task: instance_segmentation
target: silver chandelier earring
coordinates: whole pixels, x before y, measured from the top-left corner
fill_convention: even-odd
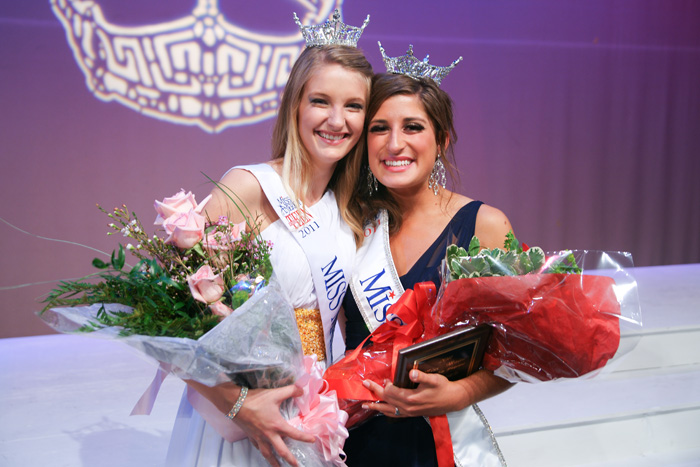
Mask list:
[[[374,192],[378,192],[378,181],[371,170],[369,166],[367,166],[367,180],[368,190],[369,196],[372,196]]]
[[[446,170],[444,165],[440,159],[440,153],[438,156],[431,173],[429,179],[429,190],[430,188],[437,197],[439,190],[440,185],[444,189],[446,186]]]

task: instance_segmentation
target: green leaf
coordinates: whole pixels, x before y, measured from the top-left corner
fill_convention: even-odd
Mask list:
[[[518,269],[519,263],[519,256],[516,252],[512,251],[508,251],[499,258],[501,264],[515,275],[519,273]]]
[[[96,268],[101,269],[107,269],[110,265],[107,263],[98,258],[94,258],[92,261],[92,265]]]
[[[155,302],[150,296],[146,295],[142,297],[144,298],[143,299],[146,303],[154,308],[157,308],[157,304]]]
[[[458,276],[464,271],[459,260],[455,259],[453,259],[447,264],[450,264],[450,269],[453,276]]]
[[[189,315],[184,311],[180,308],[178,308],[174,310],[176,313],[184,318],[189,318]]]
[[[519,265],[518,269],[519,269],[518,273],[524,275],[538,270],[534,266],[529,254],[526,252],[518,255]]]
[[[514,251],[518,253],[522,253],[522,249],[518,240],[514,235],[512,231],[509,231],[506,235],[506,239],[504,243],[504,249],[510,251]]]
[[[475,236],[473,236],[470,242],[468,250],[468,255],[471,256],[475,256],[479,253],[480,249],[480,244],[479,239]]]
[[[201,242],[198,243],[188,251],[193,251],[203,258],[206,258],[207,256],[202,246]]]
[[[447,247],[446,252],[446,256],[450,257],[459,255],[458,254],[459,248],[456,244],[452,244]]]
[[[515,274],[502,264],[499,260],[500,254],[495,258],[491,256],[485,256],[485,259],[489,265],[490,272],[494,275],[501,276],[507,276]]]
[[[484,257],[480,257],[475,257],[469,262],[472,267],[470,271],[478,273],[481,275],[491,271],[487,262]]]
[[[118,271],[121,271],[125,263],[125,254],[123,246],[120,243],[118,250],[112,252],[111,259],[111,264],[114,269]]]
[[[532,264],[532,269],[535,271],[539,271],[544,266],[545,262],[545,254],[543,250],[539,247],[531,247],[526,253],[528,257]]]

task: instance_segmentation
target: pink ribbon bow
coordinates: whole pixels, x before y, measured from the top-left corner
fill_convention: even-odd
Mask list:
[[[348,414],[339,408],[338,399],[335,391],[328,389],[328,384],[323,378],[324,369],[317,361],[316,355],[304,356],[304,373],[297,380],[295,384],[303,389],[304,393],[293,400],[299,409],[299,414],[288,422],[299,429],[316,437],[316,443],[321,447],[325,460],[339,466],[345,466],[345,454],[342,449],[345,441],[349,435],[345,425],[348,419]]]

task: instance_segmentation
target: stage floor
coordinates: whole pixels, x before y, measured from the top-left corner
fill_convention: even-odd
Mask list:
[[[495,431],[510,466],[617,465],[700,465],[700,364],[700,264],[641,268],[635,270],[644,322],[643,331],[637,336],[638,346],[611,371],[596,378],[533,385],[519,384],[505,394],[480,404]],[[0,466],[111,466],[151,467],[163,464],[172,425],[184,384],[175,377],[166,378],[151,416],[129,416],[131,409],[150,382],[157,367],[121,343],[78,335],[48,335],[22,338],[0,339]]]

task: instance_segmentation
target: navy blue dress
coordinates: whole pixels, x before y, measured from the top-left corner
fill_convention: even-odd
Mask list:
[[[407,418],[391,418],[380,415],[349,431],[350,435],[344,446],[348,466],[378,466],[393,465],[426,467],[437,466],[436,452],[431,428],[423,417]],[[440,280],[439,268],[447,247],[451,244],[457,244],[466,248],[474,234],[477,211],[483,203],[479,201],[472,201],[459,210],[431,246],[405,275],[400,277],[404,289],[410,289],[418,282],[433,281],[439,288]],[[348,289],[343,304],[347,320],[346,327],[346,349],[354,349],[369,335],[369,331],[356,304],[352,291]]]

